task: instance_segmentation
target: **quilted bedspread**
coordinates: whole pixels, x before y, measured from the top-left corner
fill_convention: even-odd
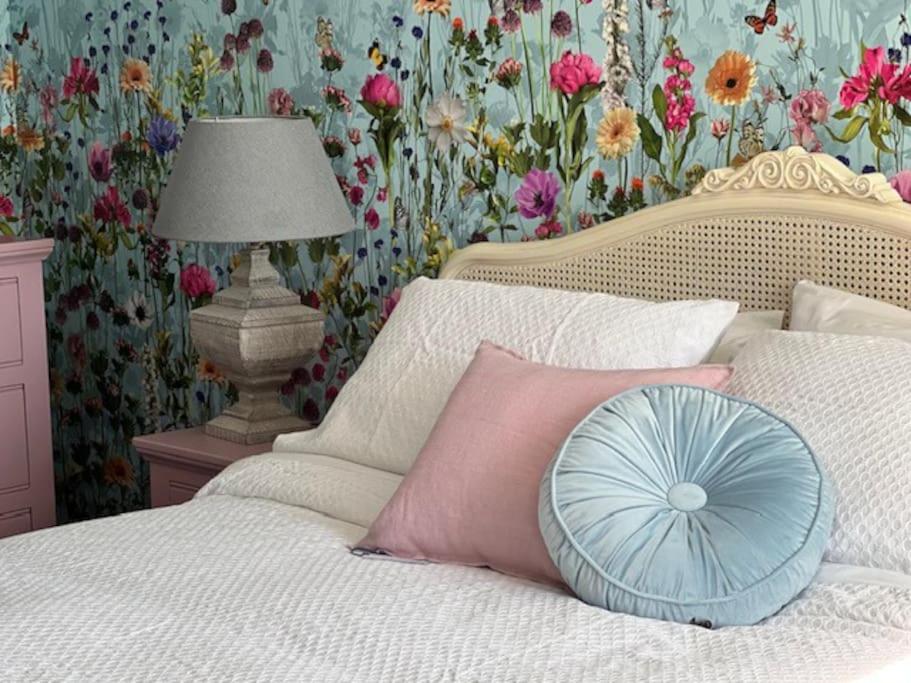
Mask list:
[[[231,467],[189,504],[64,527],[0,541],[0,681],[534,681],[769,681],[911,681],[911,587],[857,580],[815,583],[781,613],[756,627],[709,630],[624,616],[590,607],[562,592],[479,569],[411,563],[352,555],[348,549],[394,488],[399,478],[381,472],[369,477],[350,464],[335,466],[330,459],[269,456],[252,459]]]

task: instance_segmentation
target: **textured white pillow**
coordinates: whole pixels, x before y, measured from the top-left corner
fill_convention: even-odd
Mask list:
[[[729,364],[752,337],[762,332],[782,329],[785,312],[773,310],[771,311],[759,311],[739,313],[725,333],[719,345],[711,357],[709,362],[717,364]]]
[[[735,373],[727,392],[761,404],[791,423],[802,433],[826,469],[836,489],[836,522],[825,560],[911,573],[911,344],[890,338],[789,332],[766,332],[750,341],[734,361]]]
[[[911,341],[911,311],[897,306],[833,288],[822,286],[809,281],[801,281],[795,286],[792,296],[792,315],[790,325],[790,330],[891,337]]]
[[[700,364],[707,358],[736,314],[739,304],[720,301],[689,301],[658,304],[606,295],[453,280],[430,280],[422,277],[405,287],[400,302],[360,367],[339,395],[322,425],[315,430],[278,437],[273,447],[275,451],[318,453],[339,457],[396,473],[407,473],[457,382],[467,367],[481,341],[487,340],[515,351],[532,361],[570,368],[603,369],[678,367]],[[541,419],[547,419],[548,405],[541,405]]]

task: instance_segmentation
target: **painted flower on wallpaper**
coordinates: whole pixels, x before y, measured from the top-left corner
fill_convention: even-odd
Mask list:
[[[734,50],[728,50],[720,56],[710,70],[705,83],[706,92],[711,99],[722,106],[739,106],[748,101],[757,81],[755,64],[749,56]]]
[[[145,297],[140,291],[134,291],[126,303],[125,307],[125,311],[131,324],[143,330],[151,326],[153,319],[153,314]]]
[[[45,148],[45,140],[43,135],[36,129],[24,123],[20,123],[16,130],[16,136],[18,145],[26,152],[38,152]]]
[[[573,21],[569,14],[563,10],[558,10],[553,16],[551,22],[551,32],[554,37],[560,39],[564,39],[572,35],[573,29]]]
[[[109,181],[113,173],[112,156],[111,150],[107,149],[99,142],[95,142],[89,151],[88,166],[90,175],[97,182],[105,183]]]
[[[516,87],[520,84],[523,71],[523,65],[515,59],[510,57],[503,61],[497,69],[495,75],[496,82],[502,87],[508,90]]]
[[[822,145],[814,126],[828,123],[831,104],[823,92],[816,89],[802,91],[793,98],[789,110],[789,116],[793,124],[791,131],[792,137],[795,143],[812,152],[818,152],[822,150]]]
[[[161,116],[155,116],[149,125],[147,136],[147,142],[151,147],[159,156],[163,156],[176,149],[180,141],[176,124],[171,120]]]
[[[70,64],[70,70],[68,75],[64,78],[62,91],[65,98],[69,99],[75,96],[89,96],[99,94],[100,85],[95,71],[87,65],[85,61],[80,57],[72,57]]]
[[[458,97],[444,93],[431,104],[427,109],[424,119],[428,129],[428,136],[439,152],[445,153],[455,144],[461,144],[465,142],[466,130],[465,122],[467,114],[467,110],[463,101]]]
[[[12,200],[7,195],[0,195],[0,217],[7,218],[13,217],[15,214],[15,208]]]
[[[532,169],[525,177],[522,184],[514,195],[520,213],[524,218],[529,219],[552,216],[556,208],[556,204],[560,191],[560,185],[558,180],[552,173],[538,169]]]
[[[375,107],[390,110],[396,110],[400,108],[402,104],[402,100],[400,90],[394,81],[384,74],[381,73],[368,76],[361,90],[361,97],[364,102]]]
[[[890,184],[899,194],[905,203],[911,203],[911,170],[903,170],[890,179]]]
[[[19,88],[21,81],[21,65],[13,58],[8,58],[0,72],[0,90],[9,93],[16,92]]]
[[[295,105],[293,98],[289,92],[283,88],[275,88],[268,94],[267,102],[269,110],[273,115],[280,116],[287,116],[293,113]]]
[[[225,382],[225,377],[218,369],[216,365],[211,360],[204,358],[200,358],[197,365],[196,371],[198,379],[202,381],[211,382],[220,384]]]
[[[720,142],[725,139],[730,132],[730,119],[720,118],[712,121],[710,132],[713,137]]]
[[[195,300],[204,297],[210,297],[214,295],[216,291],[216,283],[209,270],[209,269],[197,264],[188,264],[180,273],[180,290],[191,299]]]
[[[120,75],[120,87],[123,93],[149,93],[152,88],[151,71],[148,64],[143,60],[132,58],[128,58],[124,62],[121,68]]]
[[[125,227],[131,226],[131,215],[128,208],[121,199],[117,185],[110,185],[104,193],[96,198],[93,209],[93,215],[95,220],[99,220],[106,224],[118,223]]]
[[[664,82],[663,91],[665,102],[663,122],[665,130],[674,133],[679,133],[688,128],[696,108],[696,101],[692,91],[692,84],[690,78],[695,71],[695,67],[689,59],[685,58],[681,49],[674,43],[663,61],[663,67],[669,72]]]
[[[635,111],[626,107],[620,107],[607,112],[598,125],[596,143],[599,152],[605,159],[616,159],[627,156],[634,148],[639,139],[640,129],[636,121],[637,115]]]
[[[451,0],[414,0],[414,11],[419,15],[423,15],[427,13],[436,13],[444,16],[448,16],[451,10]]]
[[[629,20],[629,8],[626,0],[603,0],[604,15],[602,29],[602,35],[605,45],[605,55],[603,65],[604,84],[601,95],[604,112],[626,106],[626,89],[635,74],[626,37],[630,31]]]
[[[600,85],[601,77],[601,70],[590,56],[586,54],[576,54],[571,51],[566,51],[560,59],[552,64],[550,68],[550,85],[553,90],[558,90],[568,96],[574,95],[586,86]]]
[[[104,463],[104,481],[109,485],[115,485],[128,488],[134,484],[135,476],[133,468],[130,462],[124,458],[119,456],[115,456]]]
[[[842,106],[846,109],[852,109],[874,97],[894,105],[901,99],[911,98],[911,64],[902,69],[899,65],[886,59],[885,50],[881,45],[880,47],[865,49],[864,58],[857,74],[847,79],[840,90],[839,96]]]

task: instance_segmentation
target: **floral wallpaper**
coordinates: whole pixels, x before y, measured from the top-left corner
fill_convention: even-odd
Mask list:
[[[0,72],[0,233],[54,237],[57,245],[46,267],[47,310],[58,500],[61,520],[75,520],[139,508],[147,503],[147,471],[129,445],[136,434],[200,424],[232,399],[232,388],[188,340],[188,315],[228,281],[238,247],[172,243],[157,239],[150,229],[187,120],[214,114],[304,115],[315,121],[359,229],[342,238],[272,245],[273,259],[305,304],[323,309],[329,318],[320,355],[291,374],[282,392],[300,414],[318,421],[356,368],[396,303],[401,286],[418,275],[433,276],[454,248],[478,241],[552,239],[688,193],[710,167],[743,163],[761,151],[794,144],[835,154],[856,171],[882,170],[911,198],[911,172],[905,171],[911,121],[911,35],[905,0],[484,0],[222,0],[203,3],[186,0],[8,0]]]

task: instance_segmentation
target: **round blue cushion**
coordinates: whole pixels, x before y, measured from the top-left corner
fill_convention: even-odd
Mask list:
[[[809,446],[791,425],[755,404],[704,389],[677,385],[635,388],[601,405],[576,427],[553,459],[542,481],[539,504],[539,522],[549,553],[570,588],[584,601],[617,612],[713,627],[753,624],[777,612],[809,584],[818,569],[833,525],[834,503],[831,486]]]

